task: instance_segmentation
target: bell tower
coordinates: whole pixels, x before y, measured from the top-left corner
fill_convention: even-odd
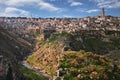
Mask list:
[[[103,6],[102,10],[101,17],[105,17],[105,11]]]

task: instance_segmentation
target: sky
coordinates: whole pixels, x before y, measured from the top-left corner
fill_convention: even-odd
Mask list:
[[[120,0],[0,0],[0,16],[3,17],[3,16],[6,17],[32,17],[39,18],[37,17],[49,18],[58,17],[62,18],[65,17],[74,18],[78,18],[90,16],[96,16],[100,14],[101,13],[101,9],[104,5],[105,10],[105,14],[107,15],[116,16],[120,17]]]

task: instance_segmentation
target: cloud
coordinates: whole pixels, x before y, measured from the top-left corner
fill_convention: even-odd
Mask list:
[[[49,3],[42,1],[39,3],[40,9],[42,9],[50,11],[61,11],[61,8],[56,7],[53,5]]]
[[[83,5],[83,3],[72,0],[69,0],[68,3],[70,3],[70,6],[78,6]]]
[[[69,5],[74,6],[78,6],[83,4],[79,2],[78,2],[73,2]]]
[[[84,12],[90,13],[97,12],[101,10],[95,9],[89,9],[91,10],[87,10]]]
[[[120,1],[116,2],[114,4],[110,5],[109,4],[110,8],[120,8]]]
[[[8,7],[5,9],[5,13],[13,13],[14,14],[19,13],[21,15],[28,15],[29,13],[29,12],[24,10],[12,7]]]
[[[98,9],[90,9],[82,8],[80,9],[76,9],[76,11],[80,12],[89,13],[93,13],[101,11]]]
[[[1,2],[3,1],[0,1],[0,3],[2,3],[3,4],[7,6],[17,7],[24,6],[22,7],[29,6],[39,7],[39,9],[43,9],[49,11],[58,11],[62,9],[55,6],[54,5],[44,1],[45,0],[6,0],[2,2],[4,3]]]
[[[14,6],[22,6],[27,3],[28,3],[28,0],[8,0],[4,3],[7,5]]]
[[[3,13],[0,13],[1,16],[7,16],[12,17],[13,16],[17,17],[20,16],[30,16],[30,13],[27,11],[20,9],[12,7],[6,7]]]
[[[99,8],[103,7],[108,8],[120,8],[120,0],[90,0],[88,1],[92,1],[98,4],[96,5],[100,7]]]
[[[0,0],[0,16],[30,16],[30,14],[32,14],[36,15],[36,14],[28,12],[28,11],[23,10],[23,9],[28,7],[31,8],[32,11],[33,7],[37,9],[39,10],[37,11],[42,10],[44,10],[52,12],[60,12],[64,10],[64,9],[57,7],[54,5],[45,1],[46,0]],[[56,0],[52,0],[54,1]]]

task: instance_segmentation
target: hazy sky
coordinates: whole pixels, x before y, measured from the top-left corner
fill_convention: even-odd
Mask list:
[[[0,16],[8,16],[12,17],[12,16],[22,17],[24,16],[29,17],[33,16],[31,17],[77,17],[94,16],[99,15],[101,12],[101,7],[105,6],[106,15],[119,16],[120,16],[120,0],[0,0]]]

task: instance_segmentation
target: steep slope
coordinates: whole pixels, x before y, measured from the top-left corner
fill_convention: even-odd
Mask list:
[[[114,60],[115,62],[120,64],[120,50],[113,50],[115,51],[111,51],[108,55],[107,53],[105,56],[110,58]]]
[[[98,31],[80,31],[73,33],[70,37],[69,42],[70,40],[69,45],[72,50],[80,51],[79,50],[81,49],[86,51],[90,51],[95,53],[98,54],[104,54],[108,53],[113,50],[120,50],[120,31],[106,31],[100,30]]]
[[[39,70],[43,70],[43,72],[48,74],[52,76],[56,76],[60,78],[63,78],[63,76],[65,80],[87,80],[85,79],[92,80],[99,80],[103,79],[108,80],[112,79],[113,80],[118,80],[120,79],[119,74],[120,76],[120,70],[119,65],[114,64],[111,60],[106,57],[94,54],[94,53],[82,51],[76,50],[78,51],[73,51],[69,50],[72,49],[80,44],[78,41],[77,45],[76,43],[76,38],[74,39],[75,35],[73,38],[70,34],[64,32],[62,33],[53,34],[50,38],[51,39],[45,40],[38,40],[37,43],[38,47],[39,47],[37,51],[32,54],[32,55],[27,58],[26,62],[32,66],[32,67],[37,69]],[[70,42],[73,42],[73,44],[75,43],[76,45],[72,46],[69,45]],[[89,46],[90,48],[90,45]]]
[[[19,64],[18,64],[20,60],[22,60],[24,57],[25,56],[31,51],[31,44],[28,42],[16,36],[12,33],[4,29],[0,28],[0,80],[14,80],[12,79],[17,80],[23,80],[23,78],[22,74],[19,69]]]
[[[61,77],[64,76],[64,79],[67,80],[119,80],[120,78],[120,69],[119,65],[114,64],[111,60],[106,57],[94,54],[90,52],[81,51],[75,52],[77,51],[66,51],[65,53],[64,51],[64,56],[61,58],[59,67],[60,69],[60,73],[61,73],[60,75]]]
[[[7,31],[8,30],[0,30],[0,45],[1,43],[0,48],[1,50],[10,52],[14,55],[15,55],[17,59],[21,59],[24,57],[21,57],[26,55],[27,52],[28,54],[31,48],[32,48],[30,43],[26,41],[25,40],[20,38],[16,36],[12,33]]]
[[[62,33],[60,34],[54,34],[48,41],[42,40],[38,40],[38,44],[40,48],[30,56],[28,57],[27,62],[29,64],[33,67],[41,70],[44,70],[44,72],[50,75],[54,75],[57,73],[53,71],[56,71],[58,67],[58,62],[59,54],[61,54],[61,50],[62,51],[65,44],[63,42],[66,37],[68,34],[66,33]]]

